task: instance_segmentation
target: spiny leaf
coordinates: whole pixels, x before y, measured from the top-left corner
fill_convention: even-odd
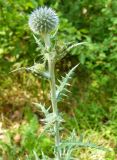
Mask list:
[[[88,147],[98,149],[107,151],[107,149],[101,146],[99,146],[90,142],[83,142],[83,137],[81,137],[78,139],[76,134],[74,130],[71,134],[72,135],[68,138],[69,139],[61,143],[60,147],[63,148],[61,147],[65,148],[63,147],[68,147],[69,148],[70,147],[76,149],[78,147]]]
[[[27,67],[26,70],[29,71],[30,71],[36,75],[47,79],[50,79],[50,76],[48,72],[44,71],[43,72],[41,71],[37,71],[34,67],[34,66],[30,67]]]
[[[22,67],[14,70],[9,73],[12,73],[18,71],[24,70],[29,71],[30,71],[36,75],[41,76],[47,79],[50,79],[50,76],[48,72],[47,71],[43,71],[39,70],[39,69],[38,67],[38,71],[35,65],[34,65],[30,67]]]
[[[40,138],[41,136],[42,135],[47,131],[48,131],[53,128],[55,122],[58,121],[59,123],[63,122],[63,120],[60,114],[59,115],[58,117],[57,115],[53,113],[49,113],[50,106],[47,110],[44,104],[43,106],[41,103],[32,103],[35,104],[36,107],[44,113],[45,116],[46,117],[41,120],[42,121],[45,123],[44,128],[44,129],[43,133],[41,133]],[[54,134],[54,129],[53,132]]]
[[[97,144],[93,144],[89,142],[84,143],[84,142],[77,141],[75,142],[65,142],[61,143],[61,147],[70,146],[75,148],[80,147],[88,147],[102,150],[106,151],[108,150],[104,148],[104,147],[96,145]]]
[[[64,78],[63,76],[61,81],[59,80],[58,80],[60,84],[60,86],[57,86],[56,96],[57,100],[60,100],[62,96],[62,93],[63,95],[65,91],[68,91],[65,87],[70,84],[67,82],[70,80],[72,75],[74,71],[78,66],[80,64],[78,64],[70,70],[66,75]]]
[[[58,25],[54,33],[53,32],[53,36],[52,34],[50,38],[55,38],[56,35],[58,31],[59,26],[58,28]]]
[[[44,127],[51,126],[56,122],[56,121],[60,123],[64,121],[60,115],[58,116],[53,113],[48,113],[50,114],[47,114],[45,118],[43,120],[46,124],[46,126]]]
[[[33,36],[35,40],[39,47],[39,48],[43,48],[44,47],[38,38],[33,34]]]
[[[85,42],[76,43],[72,42],[68,42],[68,43],[59,44],[58,42],[55,46],[55,49],[57,53],[55,58],[56,62],[59,61],[67,55],[67,52],[68,54],[71,49],[83,44],[87,43]]]
[[[44,114],[45,116],[49,115],[49,112],[50,106],[47,110],[44,104],[43,106],[41,103],[32,103],[36,105],[35,106],[39,109],[41,109],[41,110]]]
[[[10,72],[11,73],[23,70],[26,70],[26,67],[21,67],[16,69],[15,69]]]
[[[62,156],[64,160],[71,160],[75,158],[71,157],[72,151],[73,153],[73,148],[69,147],[70,148],[66,147],[65,147],[62,152]]]
[[[65,43],[61,41],[57,41],[55,45],[55,49],[56,53],[55,60],[56,62],[59,61],[64,57],[65,57],[68,52],[66,52],[66,50],[67,48]]]
[[[47,125],[51,125],[55,123],[57,120],[59,123],[63,122],[63,120],[61,116],[58,116],[50,114],[51,115],[49,115],[43,120],[45,121]]]
[[[83,142],[83,137],[80,137],[78,140],[76,133],[74,129],[73,131],[68,139],[62,142],[61,142],[60,146],[59,146],[62,151],[63,151],[62,155],[63,155],[65,160],[69,160],[74,159],[76,158],[71,158],[71,156],[72,152],[78,148],[79,147],[88,147],[98,149],[105,151],[109,150],[101,146],[99,146],[90,142]]]
[[[79,43],[75,43],[67,48],[68,53],[71,49],[83,44],[87,43],[85,42],[81,42]]]
[[[45,122],[43,134],[44,132],[48,132],[52,135],[54,135],[55,134],[54,125],[56,121],[60,124],[60,123],[64,121],[61,116],[62,115],[57,116],[53,113],[49,113],[42,121],[44,121]],[[61,130],[61,127],[58,129]]]

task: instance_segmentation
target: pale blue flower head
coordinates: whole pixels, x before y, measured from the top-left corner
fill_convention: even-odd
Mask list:
[[[32,12],[29,18],[29,26],[32,31],[37,34],[47,34],[51,32],[53,30],[57,28],[59,20],[57,15],[56,15],[55,11],[50,8],[45,7],[41,7],[37,9]]]

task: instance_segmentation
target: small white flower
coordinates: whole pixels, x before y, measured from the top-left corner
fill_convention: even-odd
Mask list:
[[[29,18],[29,26],[31,30],[35,33],[40,34],[46,34],[50,33],[54,28],[55,30],[57,26],[59,21],[58,17],[55,12],[56,11],[54,11],[50,8],[45,7],[41,7],[39,8],[32,12],[32,13]]]

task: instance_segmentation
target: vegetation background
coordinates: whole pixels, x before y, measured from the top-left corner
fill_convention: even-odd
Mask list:
[[[60,111],[64,112],[64,116],[66,121],[64,125],[65,129],[63,136],[67,136],[74,127],[76,129],[78,136],[83,135],[84,139],[111,149],[111,152],[106,152],[89,148],[84,149],[80,148],[75,153],[80,160],[117,160],[117,1],[115,0],[27,0],[0,0],[0,110],[1,114],[0,119],[0,160],[32,160],[34,157],[33,153],[34,149],[40,156],[41,150],[52,156],[52,150],[51,146],[53,142],[49,137],[42,137],[42,139],[38,139],[38,135],[43,129],[43,125],[39,120],[44,116],[33,106],[32,102],[40,101],[49,103],[48,98],[48,92],[49,88],[45,81],[40,79],[29,73],[23,71],[10,73],[11,70],[24,66],[30,66],[34,64],[34,62],[39,60],[38,53],[39,53],[39,49],[35,43],[34,39],[28,25],[28,16],[34,9],[44,5],[51,7],[56,10],[60,19],[60,24],[58,34],[58,39],[67,42],[71,41],[78,42],[87,42],[87,45],[78,47],[74,49],[56,66],[57,70],[56,75],[65,74],[71,67],[80,62],[80,65],[75,74],[72,80],[70,89],[71,93],[69,95],[59,107]]]

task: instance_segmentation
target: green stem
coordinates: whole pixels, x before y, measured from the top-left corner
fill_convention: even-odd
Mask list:
[[[48,61],[49,65],[49,70],[51,79],[50,80],[51,95],[51,100],[53,112],[56,116],[57,118],[59,115],[57,105],[56,93],[56,89],[55,76],[54,70],[55,66],[55,63],[53,59],[51,59],[51,56]],[[55,134],[55,139],[56,153],[56,160],[60,160],[60,155],[59,146],[60,142],[59,129],[59,122],[57,121],[56,120],[54,128]]]
[[[55,75],[54,68],[55,70],[55,63],[54,58],[50,53],[48,56],[48,65],[50,77],[50,81],[51,95],[51,100],[53,112],[56,117],[60,116],[59,115],[58,109],[57,106],[56,91]],[[55,139],[56,155],[56,160],[60,160],[60,153],[59,146],[60,142],[59,129],[59,122],[56,120],[54,125]],[[49,35],[44,35],[43,38],[44,38],[45,46],[47,50],[48,52],[50,48],[50,39]]]
[[[50,41],[50,36],[47,34],[43,34],[42,36],[44,40],[46,49],[49,50],[50,46],[51,46]]]

